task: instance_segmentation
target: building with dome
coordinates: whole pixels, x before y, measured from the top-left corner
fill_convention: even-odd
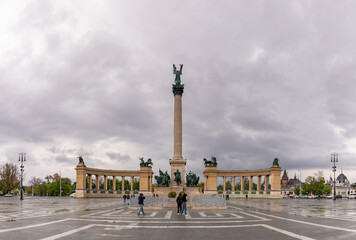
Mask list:
[[[336,179],[335,184],[336,195],[342,195],[343,198],[348,196],[351,193],[356,193],[356,189],[355,188],[351,188],[351,185],[345,174],[341,173]],[[330,175],[330,179],[327,181],[326,185],[328,185],[332,187],[332,196],[334,193],[333,180],[331,176]]]

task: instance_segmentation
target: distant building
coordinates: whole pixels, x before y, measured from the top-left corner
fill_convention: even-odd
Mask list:
[[[341,173],[336,179],[335,184],[336,195],[342,195],[342,197],[346,197],[351,193],[356,193],[356,189],[355,188],[351,188],[351,185],[345,174]],[[331,176],[330,178],[327,182],[326,185],[328,185],[332,187],[332,194],[334,194],[333,180]]]
[[[281,180],[281,184],[284,185],[281,187],[289,188],[293,188],[298,186],[302,186],[303,184],[300,180],[296,178],[296,174],[295,173],[294,178],[290,179],[289,179],[286,171],[285,169]]]
[[[299,179],[298,180],[295,173],[294,178],[290,179],[289,178],[287,173],[286,170],[284,170],[283,175],[281,179],[281,189],[283,192],[283,194],[286,194],[291,196],[295,194],[294,193],[295,187],[299,187],[304,185],[303,184]]]

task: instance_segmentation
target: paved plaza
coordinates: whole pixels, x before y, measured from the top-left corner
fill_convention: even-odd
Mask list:
[[[220,239],[335,239],[356,239],[356,200],[344,200],[290,199],[267,200],[259,199],[229,199],[228,204],[228,210],[189,210],[186,216],[178,216],[175,209],[146,210],[146,214],[138,216],[136,211],[129,210],[126,204],[124,205],[121,199],[75,199],[67,197],[61,198],[25,198],[24,202],[16,198],[8,198],[0,197],[0,239],[107,239]]]

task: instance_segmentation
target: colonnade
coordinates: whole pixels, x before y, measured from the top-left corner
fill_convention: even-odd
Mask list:
[[[104,187],[102,190],[106,191],[111,190],[115,191],[118,190],[125,191],[123,190],[128,190],[132,191],[137,190],[141,190],[140,188],[138,189],[134,189],[134,181],[135,177],[140,177],[139,175],[135,176],[134,175],[126,176],[119,176],[113,175],[115,176],[102,175],[94,174],[96,175],[88,174],[87,175],[86,179],[87,177],[88,183],[86,189],[89,190],[100,190],[100,181],[101,175],[104,179]],[[148,185],[147,187],[148,191],[152,191],[152,181],[151,176],[148,176]],[[127,177],[131,178],[130,183],[130,189],[125,189],[125,181]],[[117,189],[119,186],[116,185],[116,179],[117,181],[120,177],[121,179],[121,185],[120,189]],[[112,186],[111,189],[108,185],[108,181],[111,176],[113,180]],[[95,176],[95,188],[93,188],[93,176]]]
[[[264,179],[264,188],[263,190],[267,191],[269,188],[269,183],[270,175],[244,176],[224,176],[226,175],[222,176],[223,180],[222,189],[224,191],[228,190],[231,191],[235,191],[236,178],[240,177],[240,189],[236,190],[243,191],[247,191],[245,190],[252,191],[262,191],[262,176]],[[226,185],[227,181],[225,180],[229,177],[230,177],[232,178],[231,183],[231,189],[227,189]],[[257,188],[253,190],[253,181],[254,177],[257,177]],[[210,189],[208,186],[208,181],[204,181],[204,189]],[[245,187],[245,179],[248,178],[248,187]],[[206,174],[205,179],[209,178]],[[220,177],[219,174],[218,177]]]
[[[114,196],[118,194],[124,194],[130,191],[133,195],[134,191],[143,192],[152,192],[152,184],[153,172],[151,167],[140,167],[140,170],[136,171],[118,170],[108,170],[91,168],[87,168],[83,163],[79,163],[76,168],[77,178],[76,193],[76,197],[108,197]],[[125,178],[131,178],[130,189],[125,189]],[[139,189],[134,189],[134,181],[135,177],[139,177]],[[117,190],[118,186],[117,187],[116,180],[121,178],[121,190]],[[102,176],[104,180],[103,189],[100,188],[100,179]],[[112,178],[112,186],[108,187],[108,182],[109,178]],[[93,188],[93,181],[95,177],[95,188]]]
[[[281,184],[280,177],[281,171],[280,167],[275,165],[268,169],[248,170],[243,171],[223,170],[217,170],[217,166],[206,166],[204,173],[204,194],[218,194],[222,192],[217,190],[218,184],[218,177],[222,177],[223,179],[222,189],[223,193],[238,194],[270,194],[272,193],[276,195],[280,194]],[[226,189],[226,179],[231,177],[231,189]],[[235,184],[238,177],[240,178],[240,189],[235,191]],[[256,189],[253,189],[254,178],[258,179],[257,180],[257,185]],[[245,179],[248,178],[248,186],[245,187]],[[264,188],[262,191],[262,178],[264,178]]]

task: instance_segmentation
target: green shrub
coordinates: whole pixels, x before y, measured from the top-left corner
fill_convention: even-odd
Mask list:
[[[168,195],[169,198],[175,198],[177,194],[175,193],[177,192],[170,192]]]

